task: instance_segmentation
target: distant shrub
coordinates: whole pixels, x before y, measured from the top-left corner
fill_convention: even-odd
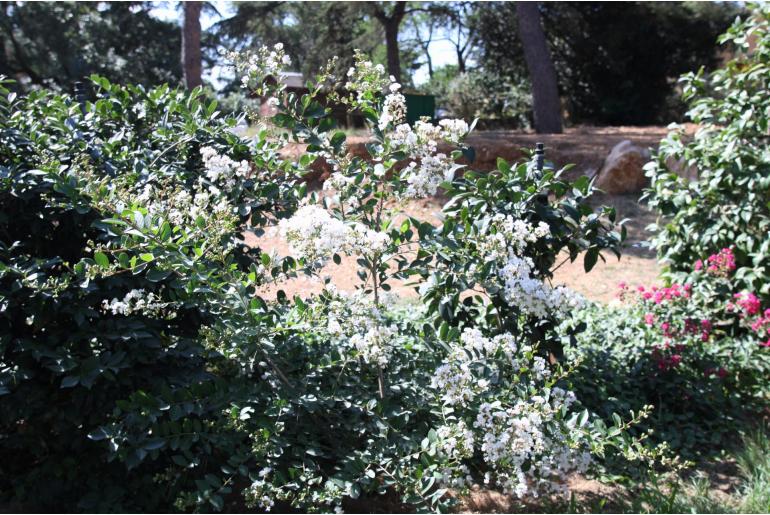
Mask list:
[[[419,89],[425,93],[435,95],[437,99],[437,106],[447,108],[453,116],[469,120],[480,118],[480,127],[493,126],[511,128],[527,128],[532,124],[529,118],[531,109],[531,94],[529,84],[525,81],[514,81],[485,70],[475,70],[459,73],[454,66],[446,66],[436,71],[433,78]]]

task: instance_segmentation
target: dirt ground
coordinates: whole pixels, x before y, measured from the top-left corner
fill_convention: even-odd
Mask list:
[[[565,284],[591,300],[611,302],[617,294],[619,282],[624,281],[631,285],[653,284],[656,280],[659,270],[654,254],[643,246],[648,237],[645,227],[655,219],[651,212],[637,201],[636,195],[616,196],[598,195],[593,204],[598,205],[610,205],[615,207],[618,213],[618,219],[629,218],[627,225],[628,237],[624,251],[619,261],[612,253],[606,253],[605,261],[600,260],[589,274],[584,271],[582,257],[573,263],[567,262],[556,271],[554,284]],[[357,268],[355,257],[343,257],[339,266],[330,261],[321,271],[318,278],[300,277],[281,284],[281,288],[290,296],[298,295],[302,297],[319,292],[323,289],[323,277],[329,276],[337,288],[344,291],[353,291],[360,281],[356,274]],[[440,224],[439,216],[442,204],[440,199],[432,198],[415,201],[406,206],[405,211],[416,218]],[[289,255],[289,246],[278,234],[268,230],[264,237],[258,238],[251,234],[247,235],[247,243],[252,246],[258,246],[268,253],[274,251],[279,255]],[[406,299],[416,298],[417,294],[413,286],[394,281],[392,292]],[[275,294],[279,287],[272,286],[261,292],[269,297]]]
[[[665,126],[644,126],[640,127],[626,126],[607,127],[585,126],[565,128],[563,134],[551,134],[547,135],[514,131],[488,131],[472,132],[465,141],[476,150],[476,161],[473,166],[483,170],[494,169],[497,157],[501,157],[509,161],[522,158],[522,149],[533,149],[538,141],[544,143],[546,159],[554,162],[558,168],[569,163],[576,165],[569,175],[575,177],[582,175],[593,175],[601,166],[605,158],[614,146],[624,140],[629,140],[643,148],[657,148],[658,143],[669,133]],[[688,132],[695,128],[688,125]]]
[[[668,133],[666,127],[585,127],[569,128],[561,135],[544,135],[507,131],[488,131],[472,133],[467,142],[476,150],[475,168],[481,170],[493,168],[498,155],[509,161],[522,158],[521,148],[533,148],[536,142],[546,143],[546,158],[559,167],[571,162],[577,166],[570,172],[571,179],[581,175],[592,175],[600,168],[605,157],[616,143],[628,139],[640,146],[652,148]],[[606,261],[600,260],[589,274],[584,273],[582,257],[573,263],[566,263],[557,270],[554,283],[567,285],[592,300],[610,302],[615,298],[618,283],[622,281],[632,285],[654,283],[660,271],[653,252],[643,246],[649,237],[646,226],[655,221],[654,215],[638,201],[639,194],[611,196],[599,194],[591,201],[595,206],[606,205],[614,206],[618,213],[618,220],[629,218],[627,225],[628,238],[626,247],[620,260],[610,253],[605,256]],[[322,276],[329,276],[340,290],[352,291],[359,282],[355,258],[343,258],[341,265],[329,264],[321,271]],[[443,200],[438,197],[414,201],[405,207],[406,212],[417,218],[439,224]],[[322,290],[322,280],[302,277],[281,285],[289,296],[298,295],[305,296]],[[289,254],[288,246],[280,237],[268,231],[268,235],[258,238],[248,234],[247,242],[269,252],[274,250],[280,255]],[[417,294],[412,286],[394,283],[393,292],[405,298],[415,298]],[[270,297],[278,288],[267,288],[263,293]],[[361,137],[353,137],[351,141],[366,140]],[[292,148],[291,153],[299,152],[301,148]]]

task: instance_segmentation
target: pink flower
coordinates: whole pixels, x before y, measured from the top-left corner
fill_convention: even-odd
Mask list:
[[[747,315],[755,315],[760,312],[761,303],[758,297],[753,293],[737,293],[734,297],[738,305],[745,311]]]
[[[735,259],[732,249],[728,248],[724,248],[717,253],[710,255],[707,259],[708,266],[707,268],[707,272],[713,275],[717,275],[726,276],[736,268]],[[695,270],[701,270],[703,264],[700,260],[695,263]]]
[[[695,271],[699,271],[702,270],[703,266],[703,264],[702,260],[698,259],[695,263],[694,267]]]
[[[721,367],[720,366],[717,373],[720,378],[724,379],[727,375],[728,373],[726,369]]]
[[[669,362],[672,367],[676,367],[680,364],[682,359],[681,355],[677,354],[673,354],[669,359]]]
[[[649,326],[653,325],[655,317],[654,314],[650,313],[646,313],[644,319],[645,317],[645,323]]]

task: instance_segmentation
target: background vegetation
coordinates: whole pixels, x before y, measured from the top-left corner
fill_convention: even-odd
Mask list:
[[[428,67],[428,80],[417,89],[437,96],[438,105],[450,111],[450,115],[494,119],[494,126],[527,127],[533,124],[530,73],[525,62],[515,3],[412,2],[402,6],[392,2],[239,2],[230,6],[224,2],[204,5],[203,19],[215,21],[200,37],[205,70],[224,64],[217,49],[244,50],[283,41],[296,69],[308,80],[332,56],[341,56],[335,71],[342,74],[350,67],[354,48],[362,50],[384,65],[409,89],[417,69]],[[676,78],[687,70],[713,70],[731,48],[719,49],[714,42],[743,8],[732,2],[623,2],[558,2],[540,4],[541,21],[555,69],[561,106],[569,123],[642,125],[682,120],[684,110]],[[149,86],[182,81],[179,53],[182,40],[178,22],[157,18],[159,6],[152,2],[84,3],[75,4],[7,3],[1,7],[0,74],[18,79],[13,88],[26,90],[44,85],[69,89],[72,82],[96,72],[114,82],[128,82]],[[434,65],[437,43],[455,54],[454,63]],[[226,92],[241,92],[236,83],[213,83]]]

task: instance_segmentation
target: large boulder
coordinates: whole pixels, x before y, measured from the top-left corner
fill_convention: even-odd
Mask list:
[[[635,145],[630,140],[625,140],[615,145],[605,160],[598,174],[595,186],[606,193],[611,194],[638,193],[649,184],[649,180],[645,175],[643,167],[650,158],[650,154],[648,150]]]

